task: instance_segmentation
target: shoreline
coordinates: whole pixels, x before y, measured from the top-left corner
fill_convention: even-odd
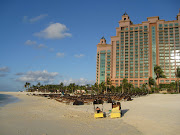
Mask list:
[[[14,96],[10,94],[6,94],[6,93],[1,94],[1,91],[0,94],[1,98],[5,98],[2,100],[0,100],[1,101],[0,106],[1,107],[3,107],[7,105],[8,104],[10,104],[15,103],[20,101],[20,99],[19,98]]]
[[[31,96],[27,96],[25,92],[0,92],[0,94],[4,93],[8,93],[17,97],[22,101],[11,104],[9,104],[4,107],[0,107],[0,117],[1,121],[0,126],[0,134],[10,134],[9,127],[16,134],[38,134],[42,135],[49,134],[110,134],[144,134],[151,135],[172,134],[170,135],[180,134],[179,128],[180,124],[180,107],[177,105],[180,101],[180,94],[153,94],[146,96],[136,98],[135,97],[133,101],[121,102],[122,107],[122,111],[124,111],[124,114],[122,118],[116,119],[105,118],[99,119],[94,119],[93,112],[93,105],[85,105],[79,106],[67,105],[58,102],[54,100],[41,97]],[[105,104],[105,107],[108,108],[108,104]]]

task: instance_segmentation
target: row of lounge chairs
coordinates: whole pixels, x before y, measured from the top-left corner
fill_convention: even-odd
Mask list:
[[[56,101],[68,104],[78,105],[91,104],[95,102],[99,102],[102,101],[108,103],[112,103],[114,101],[131,101],[132,99],[133,98],[141,96],[147,95],[147,93],[140,93],[122,94],[117,93],[113,94],[108,93],[108,94],[88,95],[78,95],[70,96],[70,94],[63,94],[65,95],[59,94],[31,94],[34,96],[39,96],[46,97],[50,99],[55,99]]]

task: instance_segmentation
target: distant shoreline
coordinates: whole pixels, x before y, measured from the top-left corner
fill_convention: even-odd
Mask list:
[[[20,101],[20,99],[15,96],[11,95],[13,94],[0,93],[0,107],[3,107],[7,105],[8,104],[10,104],[15,103]]]

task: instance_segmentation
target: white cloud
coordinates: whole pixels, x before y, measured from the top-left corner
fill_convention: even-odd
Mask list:
[[[38,21],[46,17],[47,16],[49,15],[47,14],[42,14],[33,18],[30,18],[29,20],[28,16],[24,16],[23,19],[24,22],[28,22],[33,23]]]
[[[74,56],[74,57],[79,58],[84,57],[84,54],[78,54],[80,55],[77,54],[75,55]]]
[[[25,42],[25,45],[36,45],[37,44],[36,41],[28,40]]]
[[[53,23],[55,24],[51,24],[46,28],[38,33],[33,34],[35,35],[35,36],[44,38],[49,39],[59,39],[67,37],[71,37],[72,35],[70,33],[66,33],[67,29],[68,30],[66,26],[64,24],[58,23]]]
[[[36,41],[28,40],[25,42],[25,45],[33,46],[34,47],[37,49],[47,48],[47,46],[43,44],[37,44],[37,42]]]
[[[57,55],[55,56],[60,57],[64,57],[64,53],[61,53],[59,52],[55,54]]]
[[[54,48],[50,48],[49,51],[52,52],[54,51]]]
[[[25,74],[17,79],[17,80],[23,82],[39,82],[41,81],[46,83],[51,82],[55,79],[54,78],[59,74],[56,72],[49,72],[45,70],[41,71],[30,71],[26,73],[23,73]]]
[[[43,44],[38,44],[40,45],[35,46],[40,49],[43,48],[47,48],[47,46]]]
[[[84,78],[76,79],[69,78],[71,79],[67,80],[64,80],[63,83],[66,85],[69,85],[71,83],[75,83],[77,85],[84,85],[89,84],[93,84],[96,82],[93,80],[88,80]],[[63,81],[61,81],[58,83],[62,82]]]
[[[47,14],[43,14],[41,15],[40,15],[36,17],[30,19],[28,20],[32,23],[40,20],[46,17],[47,16],[49,15]]]
[[[0,67],[0,72],[9,72],[11,70],[7,67]]]

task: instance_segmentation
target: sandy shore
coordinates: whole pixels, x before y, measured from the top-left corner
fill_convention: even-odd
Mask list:
[[[13,134],[14,135],[61,135],[59,134],[68,135],[74,135],[78,134],[85,135],[94,135],[98,134],[111,135],[111,134],[116,135],[120,134],[137,135],[143,134],[148,135],[180,134],[180,130],[178,128],[180,125],[180,105],[179,107],[180,99],[180,94],[155,94],[142,97],[136,98],[132,101],[126,102],[121,102],[122,106],[122,110],[124,114],[122,118],[118,119],[102,118],[104,119],[93,119],[93,105],[89,105],[77,106],[67,105],[60,103],[56,101],[41,97],[27,96],[26,93],[12,92],[0,92],[0,94],[9,94],[17,97],[22,101],[15,103],[9,104],[3,107],[0,107],[0,134],[5,135]],[[105,111],[109,109],[111,105],[104,104]]]

